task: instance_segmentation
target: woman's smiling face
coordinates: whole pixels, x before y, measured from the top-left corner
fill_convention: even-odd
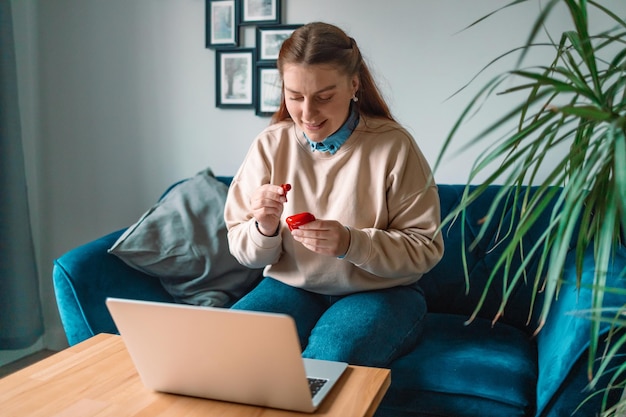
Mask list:
[[[312,65],[286,64],[283,70],[283,77],[285,104],[291,117],[298,127],[304,131],[308,139],[314,142],[321,142],[339,129],[348,118],[351,100],[358,89],[358,77],[345,75],[329,65]]]

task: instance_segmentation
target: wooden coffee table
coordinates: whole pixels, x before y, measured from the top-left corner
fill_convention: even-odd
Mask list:
[[[182,416],[267,417],[312,416],[308,414],[155,392],[144,387],[137,373],[120,336],[101,334],[60,352],[0,380],[0,408],[2,416],[9,417],[35,416],[56,417],[77,416],[81,417],[94,416]],[[339,382],[313,416],[353,417],[372,416],[390,385],[390,371],[386,369],[349,366]]]

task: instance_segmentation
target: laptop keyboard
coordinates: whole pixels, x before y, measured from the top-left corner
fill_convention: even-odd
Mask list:
[[[308,379],[310,391],[311,391],[311,396],[314,397],[319,391],[328,381],[328,379],[312,378],[309,377]]]

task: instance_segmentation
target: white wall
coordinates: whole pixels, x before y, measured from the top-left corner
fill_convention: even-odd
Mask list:
[[[13,0],[17,39],[26,159],[31,190],[31,206],[46,320],[48,346],[61,347],[65,343],[56,311],[51,280],[52,260],[73,247],[133,222],[151,205],[169,184],[209,166],[219,175],[233,175],[255,135],[268,124],[268,119],[255,116],[253,110],[222,110],[214,107],[214,52],[204,48],[204,0]],[[470,96],[470,90],[446,102],[446,98],[458,89],[495,56],[524,42],[538,10],[538,1],[516,7],[461,33],[456,32],[504,3],[500,0],[395,0],[377,1],[347,0],[283,0],[284,24],[323,20],[340,25],[357,40],[398,119],[410,129],[427,158],[433,162],[449,129]],[[436,173],[439,183],[464,182],[475,153],[468,151]],[[494,113],[480,114],[468,133],[490,120]],[[244,45],[254,47],[253,30],[245,30]],[[615,5],[624,0],[610,0]]]

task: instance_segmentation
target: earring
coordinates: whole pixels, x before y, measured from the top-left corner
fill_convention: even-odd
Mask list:
[[[355,94],[352,98],[352,101],[356,103],[359,100],[358,97],[357,98]]]

